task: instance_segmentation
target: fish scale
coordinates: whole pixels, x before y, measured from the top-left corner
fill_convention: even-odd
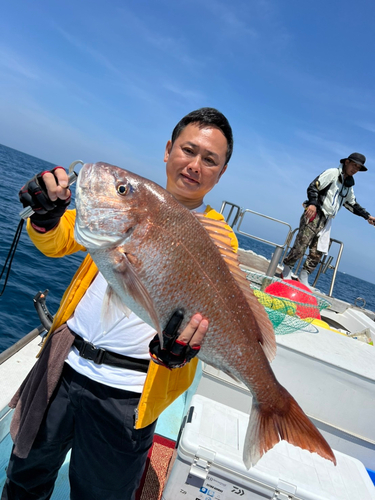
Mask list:
[[[198,355],[200,359],[242,381],[253,394],[253,404],[244,445],[244,461],[247,467],[255,464],[264,453],[282,439],[336,462],[328,444],[285,388],[280,385],[273,374],[269,361],[274,357],[276,346],[272,325],[263,307],[254,296],[229,244],[225,225],[201,216],[195,216],[158,185],[133,173],[105,163],[84,164],[78,179],[76,195],[77,214],[75,232],[75,239],[86,247],[108,283],[111,297],[115,299],[114,292],[121,302],[157,330],[160,334],[175,310],[180,308],[185,312],[181,331],[193,315],[198,312],[209,321],[209,327]]]
[[[174,310],[181,307],[185,312],[185,324],[192,315],[198,311],[205,317],[210,317],[210,327],[203,344],[199,358],[206,360],[213,357],[211,352],[213,348],[219,357],[218,347],[222,345],[227,353],[228,341],[222,334],[221,330],[228,331],[233,331],[233,316],[242,316],[237,319],[239,331],[236,331],[236,338],[240,336],[240,330],[244,339],[237,344],[248,346],[247,337],[249,330],[240,326],[255,322],[251,316],[245,300],[238,294],[238,290],[233,278],[215,246],[207,245],[207,234],[203,227],[186,211],[184,220],[181,216],[178,223],[182,225],[181,242],[170,241],[171,230],[175,225],[168,216],[164,219],[156,217],[147,235],[147,240],[154,240],[153,247],[156,256],[151,255],[146,249],[138,255],[139,261],[149,263],[141,265],[143,269],[136,269],[144,279],[151,294],[157,310],[164,311],[160,323],[162,327],[166,325],[172,312],[165,298],[173,297]],[[197,242],[195,247],[194,260],[185,258],[188,251],[182,241],[188,238],[188,234],[194,234]],[[217,283],[224,286],[229,292],[225,299],[218,292],[212,291],[212,287]],[[228,362],[223,365],[224,356],[220,356],[220,364],[215,358],[216,368],[229,370]],[[158,258],[167,246],[170,250],[164,259]],[[233,355],[240,362],[240,347]],[[173,279],[165,280],[166,269]],[[178,284],[186,281],[188,287],[181,288]],[[190,298],[188,303],[186,299],[187,293]],[[183,267],[178,263],[185,262]],[[241,310],[241,299],[244,303]],[[172,227],[167,227],[170,222]]]

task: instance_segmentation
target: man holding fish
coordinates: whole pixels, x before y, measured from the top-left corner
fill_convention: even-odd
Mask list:
[[[132,311],[143,314],[137,303],[148,304],[147,292],[127,268],[124,277],[135,301],[131,310],[120,301],[94,263],[92,256],[88,255],[76,273],[63,298],[37,362],[11,403],[16,408],[11,427],[14,446],[7,471],[8,476],[1,499],[50,499],[58,472],[68,451],[72,449],[69,474],[72,500],[115,500],[133,499],[152,441],[157,418],[166,407],[189,387],[194,377],[199,349],[208,328],[208,320],[198,309],[188,316],[179,310],[171,314],[158,329],[148,325],[162,322],[152,313],[153,307],[146,308],[151,313],[141,318]],[[183,206],[216,221],[222,221],[223,217],[204,203],[204,197],[220,179],[226,169],[232,153],[233,141],[231,128],[225,116],[213,108],[202,108],[187,115],[177,124],[167,144],[164,157],[167,175],[167,191]],[[61,257],[88,248],[83,242],[91,242],[80,220],[75,229],[76,210],[67,210],[71,195],[65,170],[58,166],[50,172],[42,172],[29,181],[20,191],[20,198],[24,206],[31,206],[35,213],[28,222],[28,232],[35,245],[48,257]],[[109,236],[115,232],[111,226],[120,221],[113,206],[108,205],[105,219],[95,221],[96,226],[106,225]],[[125,183],[116,186],[118,197],[128,194],[133,187]],[[231,248],[235,251],[238,244],[233,231],[226,225]],[[136,269],[138,259],[133,254],[124,252],[128,262]],[[90,184],[83,181],[80,189],[90,189]],[[125,229],[125,237],[130,236],[135,228]],[[164,330],[161,342],[154,332]],[[154,362],[150,363],[149,343]],[[93,190],[91,198],[101,197]]]

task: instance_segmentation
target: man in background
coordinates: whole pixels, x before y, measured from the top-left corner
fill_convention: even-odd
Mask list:
[[[375,219],[362,207],[357,203],[354,193],[353,187],[355,183],[353,176],[359,171],[363,172],[367,171],[365,156],[359,153],[353,153],[348,157],[340,160],[340,167],[326,170],[312,181],[307,190],[308,200],[303,203],[305,210],[301,217],[298,232],[293,246],[284,260],[283,279],[292,279],[292,267],[305,253],[309,246],[309,254],[299,275],[299,281],[309,288],[308,278],[318,264],[322,255],[328,253],[330,241],[330,233],[332,220],[343,206],[356,215],[364,218],[371,225],[375,225]]]

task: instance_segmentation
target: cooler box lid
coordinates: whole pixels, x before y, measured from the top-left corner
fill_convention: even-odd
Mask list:
[[[203,476],[208,473],[217,474],[222,477],[235,476],[237,482],[243,486],[250,485],[252,490],[257,483],[264,485],[291,499],[316,500],[375,500],[375,488],[363,464],[350,456],[335,451],[337,466],[316,454],[306,451],[282,441],[263,456],[255,466],[247,470],[242,460],[243,446],[249,419],[247,414],[200,395],[193,395],[189,414],[178,445],[178,454],[181,459],[192,464],[190,471],[192,475]]]

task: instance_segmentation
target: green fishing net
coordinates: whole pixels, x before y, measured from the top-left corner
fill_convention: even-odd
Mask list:
[[[330,306],[330,302],[300,286],[299,282],[292,283],[291,280],[285,281],[275,277],[270,277],[250,271],[245,271],[251,287],[259,302],[264,306],[269,318],[273,325],[274,329],[276,335],[282,335],[294,332],[298,330],[307,330],[311,329],[311,324],[320,320],[320,311]]]

